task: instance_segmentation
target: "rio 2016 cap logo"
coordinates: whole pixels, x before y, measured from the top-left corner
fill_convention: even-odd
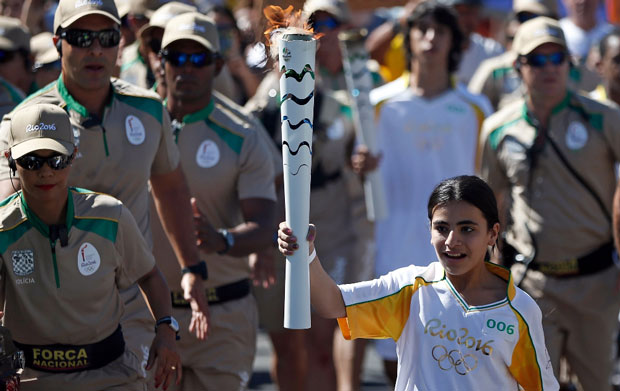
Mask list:
[[[75,4],[74,8],[78,8],[80,7],[89,5],[98,7],[102,7],[103,6],[103,2],[100,0],[78,0]]]
[[[38,124],[30,124],[26,126],[26,132],[40,131],[51,130],[56,130],[56,128],[55,123],[50,124],[46,124],[42,122]]]

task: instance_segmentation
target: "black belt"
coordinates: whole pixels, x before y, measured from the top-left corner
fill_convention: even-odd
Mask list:
[[[581,276],[592,274],[602,271],[613,265],[614,261],[613,256],[614,247],[613,242],[609,242],[590,253],[578,258],[573,258],[565,261],[549,263],[545,263],[534,261],[529,265],[530,269],[539,271],[543,273],[554,277],[565,278]]]
[[[244,279],[239,281],[217,287],[206,289],[206,296],[210,305],[220,304],[225,302],[242,298],[246,296],[250,293],[250,279]],[[179,292],[171,292],[172,306],[176,308],[190,308],[190,303],[184,299],[183,293]]]
[[[32,345],[19,343],[15,341],[15,345],[20,349],[24,351],[26,367],[41,371],[55,373],[68,373],[101,368],[120,357],[125,352],[125,343],[120,324],[115,332],[108,337],[101,341],[93,344],[83,345],[67,345],[63,344],[41,345]]]

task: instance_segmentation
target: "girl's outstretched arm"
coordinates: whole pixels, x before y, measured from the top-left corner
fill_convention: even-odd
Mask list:
[[[314,259],[309,259],[311,304],[315,311],[321,316],[327,318],[339,318],[346,317],[346,312],[343,297],[337,285],[325,271],[322,266],[318,257],[315,254]],[[284,256],[291,255],[298,249],[297,240],[291,229],[287,227],[286,223],[282,222],[279,226],[278,237],[279,250]],[[316,236],[316,227],[310,223],[307,238],[311,255],[315,251],[314,240]]]

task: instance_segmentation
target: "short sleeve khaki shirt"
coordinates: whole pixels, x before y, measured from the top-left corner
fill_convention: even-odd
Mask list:
[[[147,241],[151,243],[148,208],[148,181],[151,175],[168,173],[177,168],[179,163],[179,154],[171,133],[169,114],[162,106],[161,101],[155,93],[137,87],[118,79],[111,79],[111,99],[104,112],[103,119],[99,120],[90,115],[85,108],[69,94],[62,80],[62,74],[59,79],[25,100],[20,106],[42,103],[49,103],[61,106],[69,113],[78,149],[69,180],[69,184],[107,193],[119,199],[130,209]],[[8,135],[11,113],[3,118],[0,128],[0,150],[8,150]],[[0,158],[0,179],[9,179],[8,161]]]
[[[620,160],[620,110],[615,106],[603,104],[569,91],[564,99],[552,112],[547,131],[548,136],[576,172],[583,178],[602,201],[605,208],[604,212],[593,196],[570,171],[553,148],[550,141],[546,140],[534,159],[532,152],[539,149],[533,146],[539,130],[529,113],[523,100],[515,102],[487,119],[483,125],[481,174],[498,194],[504,192],[510,200],[509,214],[513,224],[508,231],[508,242],[523,254],[533,254],[533,237],[536,242],[538,261],[547,263],[558,262],[585,255],[610,241],[612,237],[611,217],[613,196],[616,186],[615,164]]]
[[[63,247],[59,240],[50,240],[49,229],[28,207],[21,191],[6,199],[0,206],[0,287],[4,295],[4,315],[3,324],[10,329],[15,340],[21,343],[43,345],[58,343],[62,344],[81,345],[98,342],[112,334],[118,326],[123,310],[119,289],[125,289],[153,269],[155,264],[154,259],[131,213],[116,198],[82,189],[71,188],[69,192],[66,224],[68,232],[68,244]]]

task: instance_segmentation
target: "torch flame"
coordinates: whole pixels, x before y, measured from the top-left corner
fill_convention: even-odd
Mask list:
[[[277,39],[283,32],[290,33],[305,34],[312,35],[314,39],[319,39],[323,34],[319,33],[315,34],[312,28],[304,19],[301,10],[294,11],[292,4],[285,9],[278,6],[271,5],[264,8],[263,12],[268,22],[268,27],[264,34],[267,41],[267,46],[277,47]],[[276,58],[277,54],[272,53],[272,57]]]

